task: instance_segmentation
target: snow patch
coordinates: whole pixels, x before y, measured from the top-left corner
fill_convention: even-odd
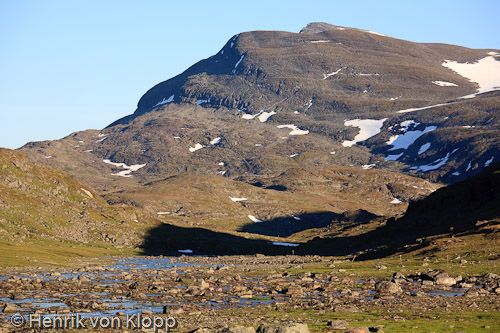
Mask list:
[[[443,87],[457,87],[458,85],[454,83],[443,81],[432,81],[433,84]]]
[[[210,142],[211,145],[216,145],[220,143],[221,142],[221,138],[220,137],[216,137],[218,138],[215,138],[212,140]]]
[[[264,222],[262,220],[258,219],[254,216],[252,215],[248,215],[248,218],[255,223],[257,223]]]
[[[471,168],[471,161],[469,161],[466,171],[467,173]]]
[[[383,124],[387,118],[378,120],[368,119],[360,119],[348,120],[344,122],[344,126],[358,127],[361,131],[355,136],[354,140],[346,140],[341,144],[345,147],[350,147],[358,143],[366,140],[380,133]]]
[[[371,169],[377,165],[375,164],[369,164],[368,165],[364,165],[363,164],[362,169],[368,170],[369,169]]]
[[[373,31],[367,31],[369,30],[365,31],[368,32],[368,33],[380,36],[387,37],[386,35]]]
[[[404,152],[397,155],[388,155],[385,159],[385,161],[395,161],[401,157],[404,153]]]
[[[237,202],[249,200],[246,198],[237,198],[229,197],[233,202]]]
[[[424,144],[420,147],[420,148],[418,152],[419,155],[423,153],[429,149],[431,145],[431,143],[426,143]]]
[[[460,98],[471,98],[475,97],[479,94],[500,89],[500,61],[495,60],[495,55],[488,53],[490,56],[481,59],[474,63],[460,63],[449,60],[445,60],[442,65],[452,70],[458,74],[478,84],[479,88],[475,94],[468,95]]]
[[[273,245],[283,246],[287,246],[296,247],[300,245],[301,244],[294,243],[278,242],[272,242]]]
[[[155,105],[154,106],[154,107],[165,104],[169,104],[169,103],[173,102],[174,98],[175,95],[171,95],[168,99],[163,98],[163,100],[159,102]]]
[[[390,144],[394,147],[388,150],[390,151],[393,150],[404,149],[408,149],[408,147],[414,143],[419,137],[426,133],[434,130],[437,129],[437,126],[428,126],[423,130],[417,130],[409,131],[399,136]]]
[[[328,40],[317,40],[313,41],[310,41],[310,43],[327,43],[331,41]]]
[[[492,157],[487,161],[485,162],[484,166],[487,167],[494,161],[494,157]]]
[[[304,135],[309,134],[309,130],[302,130],[300,129],[296,126],[292,124],[289,124],[285,125],[278,125],[277,128],[280,129],[287,128],[293,130],[291,131],[290,131],[288,135]]]
[[[402,201],[396,198],[395,198],[389,203],[394,204],[398,204],[402,203]]]
[[[323,80],[325,80],[329,77],[337,74],[342,70],[340,69],[339,69],[336,71],[331,73],[325,74],[323,74],[324,76]]]
[[[300,154],[296,153],[288,156],[291,158],[293,158],[299,156],[299,155]]]
[[[192,152],[194,152],[203,148],[204,146],[198,143],[196,143],[194,147],[189,147],[189,151]]]
[[[460,176],[460,172],[457,171],[457,172],[452,173],[453,176]]]
[[[238,66],[244,58],[245,56],[246,55],[242,55],[238,62],[236,63],[234,69],[233,68],[232,72],[234,75]]]
[[[210,98],[208,99],[199,99],[196,101],[196,105],[200,105],[205,103],[209,103],[210,102]]]
[[[112,165],[118,168],[121,168],[126,169],[117,173],[112,174],[110,174],[115,176],[128,177],[126,178],[132,177],[131,173],[136,171],[146,166],[146,162],[145,164],[138,164],[129,166],[124,163],[120,163],[112,162],[112,161],[108,159],[104,159],[103,161],[104,163]]]
[[[397,113],[405,113],[417,111],[429,109],[436,107],[447,105],[450,105],[455,103],[456,102],[451,102],[449,103],[444,103],[433,105],[428,106],[424,107],[416,108],[411,108],[397,111]]]
[[[438,169],[439,168],[447,163],[450,155],[450,153],[447,153],[447,155],[445,157],[438,159],[432,163],[427,165],[418,166],[412,167],[410,169],[419,171],[424,172],[425,172]]]
[[[262,111],[262,113],[256,118],[258,118],[260,122],[265,122],[273,115],[277,113],[274,111],[268,112]]]
[[[189,249],[186,249],[182,250],[178,250],[179,253],[190,254],[194,253],[193,252],[193,250]]]
[[[391,145],[399,136],[400,135],[394,135],[390,137],[388,141],[386,141],[387,146],[388,145]]]

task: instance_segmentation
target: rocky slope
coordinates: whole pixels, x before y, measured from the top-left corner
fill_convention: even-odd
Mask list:
[[[140,99],[137,110],[100,131],[82,131],[56,141],[30,143],[22,148],[34,160],[63,170],[91,185],[110,202],[141,206],[153,216],[159,213],[176,213],[161,217],[173,223],[245,231],[249,214],[259,220],[272,221],[326,213],[333,219],[338,214],[364,210],[376,216],[402,214],[408,203],[427,195],[440,186],[429,182],[452,183],[476,174],[500,158],[500,127],[499,56],[495,50],[476,50],[451,45],[416,43],[396,39],[373,32],[313,22],[299,33],[268,31],[245,32],[232,37],[217,54],[194,65],[179,75],[153,87]],[[248,199],[240,202],[231,201],[230,197]],[[259,230],[269,234],[277,231]],[[298,229],[288,228],[288,234]]]
[[[325,233],[322,238],[316,238],[306,245],[305,252],[316,251],[320,253],[339,254],[362,252],[367,252],[371,255],[384,255],[391,254],[397,251],[409,251],[429,247],[434,249],[426,251],[431,253],[436,251],[435,245],[441,242],[435,240],[444,237],[443,243],[459,243],[464,248],[466,240],[469,244],[482,243],[480,247],[471,245],[463,251],[469,254],[483,252],[494,260],[498,259],[497,251],[500,238],[500,162],[489,167],[479,174],[436,191],[424,199],[411,203],[404,215],[397,218],[391,218],[379,223],[382,225],[366,232],[360,232],[346,237]],[[445,249],[450,246],[441,244],[440,247]]]
[[[130,247],[139,246],[142,242],[141,231],[145,233],[145,227],[138,221],[139,217],[137,210],[109,206],[92,188],[73,179],[62,171],[52,169],[42,164],[34,163],[22,153],[0,148],[0,190],[2,194],[0,198],[0,241],[2,245],[18,246],[43,243],[47,241],[56,243],[65,242],[77,246],[81,244],[98,244],[116,247]]]

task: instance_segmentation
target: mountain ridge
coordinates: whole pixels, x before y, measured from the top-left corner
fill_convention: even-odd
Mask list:
[[[176,212],[183,206],[186,214],[162,217],[186,225],[198,225],[200,216],[207,216],[211,228],[217,229],[217,219],[224,215],[214,211],[214,207],[235,212],[235,218],[220,220],[220,227],[235,230],[248,221],[247,216],[268,221],[291,218],[295,214],[341,214],[362,209],[376,216],[401,214],[409,203],[430,193],[445,184],[453,183],[478,173],[500,158],[500,93],[495,85],[471,81],[462,69],[466,66],[483,69],[493,64],[495,74],[500,53],[490,50],[475,50],[453,45],[414,43],[363,30],[337,27],[319,32],[252,31],[232,36],[218,53],[193,65],[184,72],[151,88],[142,96],[134,113],[118,120],[100,131],[86,131],[74,133],[60,140],[26,144],[21,150],[29,153],[32,159],[63,170],[88,182],[110,202],[145,207],[153,217],[158,212]],[[235,208],[228,197],[246,197],[247,192],[262,196],[246,206]],[[172,190],[187,183],[180,199],[160,191],[160,184]],[[213,192],[225,203],[213,202]],[[199,197],[189,197],[189,191],[199,193]],[[288,202],[280,207],[273,202]],[[230,193],[240,187],[241,193]],[[211,183],[221,187],[214,190]]]

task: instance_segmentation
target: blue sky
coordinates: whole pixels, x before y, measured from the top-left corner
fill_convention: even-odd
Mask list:
[[[279,30],[297,32],[309,22],[322,21],[337,25],[372,30],[397,38],[418,42],[439,42],[475,48],[487,48],[500,49],[500,1],[493,0],[415,1],[322,1],[316,0],[260,1],[202,1],[54,0],[0,0],[0,147],[17,148],[30,141],[58,139],[76,131],[88,129],[101,129],[113,121],[134,111],[140,97],[154,85],[178,74],[194,63],[217,53],[231,36],[241,32],[255,30]]]

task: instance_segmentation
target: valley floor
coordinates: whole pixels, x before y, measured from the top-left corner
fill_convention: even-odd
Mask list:
[[[472,261],[456,258],[434,257],[428,258],[405,255],[376,260],[358,261],[347,258],[312,256],[267,256],[258,254],[249,256],[120,257],[80,261],[80,268],[53,268],[48,271],[42,267],[22,268],[6,268],[0,271],[0,306],[5,309],[0,315],[0,332],[20,331],[9,322],[12,315],[18,313],[25,317],[24,330],[28,331],[26,320],[29,314],[68,316],[78,313],[83,316],[99,318],[117,316],[125,323],[126,317],[140,314],[144,317],[167,316],[174,318],[178,325],[173,332],[219,332],[240,332],[234,326],[258,328],[261,324],[306,323],[310,331],[348,331],[353,328],[366,328],[355,332],[411,332],[472,331],[500,332],[500,281],[498,260]],[[91,330],[91,322],[86,320],[86,328]]]

